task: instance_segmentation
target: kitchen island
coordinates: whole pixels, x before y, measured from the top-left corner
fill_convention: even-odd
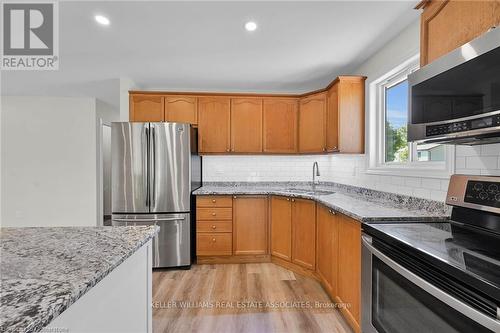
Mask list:
[[[0,314],[0,332],[36,332],[41,330],[66,332],[83,331],[151,331],[151,241],[158,231],[158,227],[56,227],[0,228],[1,263]]]

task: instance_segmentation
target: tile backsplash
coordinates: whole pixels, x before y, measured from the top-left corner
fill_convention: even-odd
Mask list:
[[[321,175],[319,181],[329,181],[384,191],[440,201],[444,201],[449,182],[449,180],[420,177],[377,175],[366,173],[367,161],[365,155],[294,155],[278,156],[247,155],[243,156],[203,156],[203,180],[207,182],[220,181],[312,181],[312,165],[314,161],[318,161]],[[500,176],[500,144],[477,146],[456,146],[455,172],[460,174],[493,175]]]

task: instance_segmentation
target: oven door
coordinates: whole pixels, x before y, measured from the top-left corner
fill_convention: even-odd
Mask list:
[[[363,234],[362,239],[362,332],[367,333],[377,332],[382,333],[410,332],[414,333],[441,332],[500,332],[500,321],[494,319],[455,298],[399,264],[375,247],[370,236]]]

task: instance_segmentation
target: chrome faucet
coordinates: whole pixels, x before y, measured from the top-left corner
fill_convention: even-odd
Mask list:
[[[316,178],[317,175],[319,177],[320,175],[318,163],[316,160],[313,164],[313,179],[312,183],[313,187],[318,184],[319,184],[319,180],[318,183],[315,178]]]

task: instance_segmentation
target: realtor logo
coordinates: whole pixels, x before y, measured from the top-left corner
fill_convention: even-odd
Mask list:
[[[58,70],[58,7],[55,1],[34,2],[4,1],[1,7],[2,11],[1,15],[2,19],[2,43],[1,64],[0,68],[3,70]]]

